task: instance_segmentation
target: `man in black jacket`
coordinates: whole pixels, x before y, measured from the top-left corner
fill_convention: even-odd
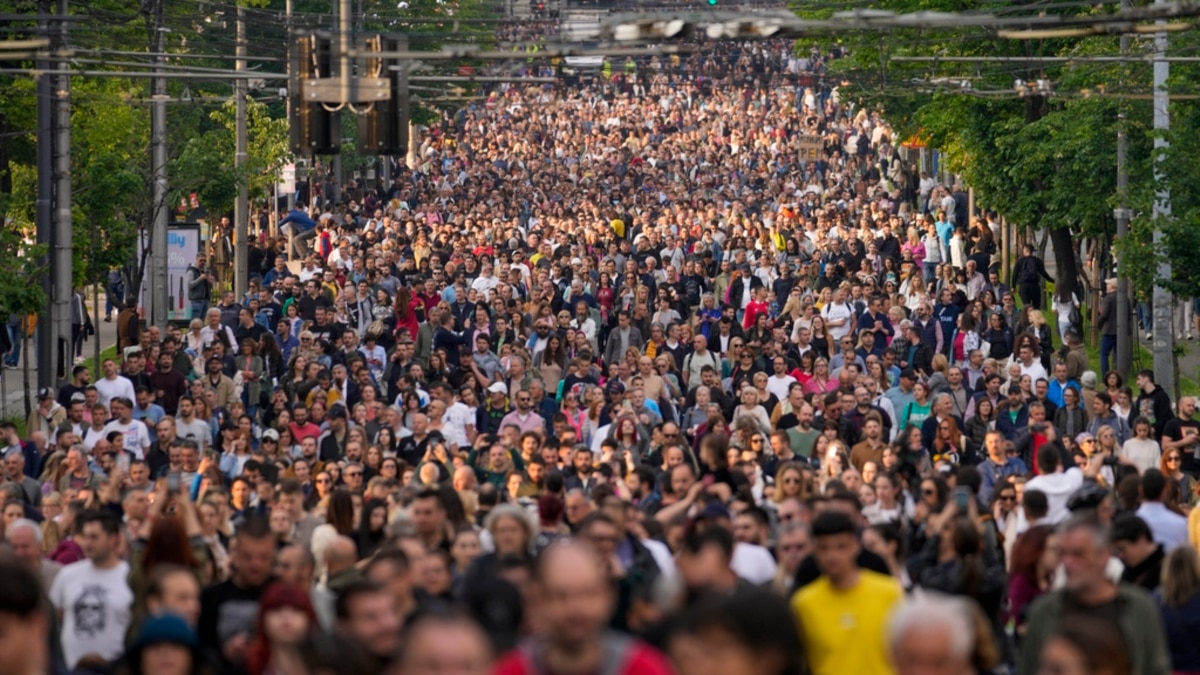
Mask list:
[[[1045,269],[1043,261],[1034,255],[1032,246],[1026,243],[1022,248],[1022,255],[1015,263],[1010,281],[1011,285],[1016,287],[1023,304],[1038,309],[1042,309],[1043,281],[1054,282],[1053,278],[1049,276]]]
[[[923,342],[921,329],[914,323],[908,329],[908,349],[907,354],[901,356],[900,369],[911,369],[920,375],[927,376],[932,372],[932,348]]]

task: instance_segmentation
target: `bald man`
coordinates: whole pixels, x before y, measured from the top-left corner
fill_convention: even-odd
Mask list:
[[[327,571],[327,579],[325,586],[329,591],[336,594],[342,588],[362,578],[360,572],[356,569],[357,555],[357,548],[355,542],[348,536],[339,536],[328,544],[324,552],[324,559]]]

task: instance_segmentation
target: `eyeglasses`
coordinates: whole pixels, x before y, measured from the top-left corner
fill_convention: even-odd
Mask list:
[[[345,477],[350,478],[359,477],[363,475],[362,472],[346,472],[348,473],[344,473]]]

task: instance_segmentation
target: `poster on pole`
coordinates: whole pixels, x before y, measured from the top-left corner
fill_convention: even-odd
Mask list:
[[[168,321],[185,323],[193,319],[191,305],[188,301],[185,277],[187,269],[195,261],[202,248],[200,223],[190,222],[173,223],[168,226],[167,243],[167,291],[169,306],[167,315]],[[152,261],[147,257],[147,265],[139,295],[139,313],[144,317],[153,316],[152,310],[151,277],[154,266]],[[139,239],[139,258],[146,246],[150,243],[144,232]]]

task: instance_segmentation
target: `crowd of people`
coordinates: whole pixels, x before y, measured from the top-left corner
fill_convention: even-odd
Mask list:
[[[959,185],[943,185],[904,159],[886,119],[847,100],[821,77],[831,53],[794,54],[790,42],[720,43],[690,54],[629,60],[568,84],[505,85],[426,130],[414,163],[386,186],[301,184],[299,206],[250,247],[252,280],[244,298],[220,287],[211,253],[187,270],[191,325],[162,328],[120,321],[119,354],[94,373],[81,364],[59,390],[41,389],[25,427],[0,426],[6,480],[0,487],[5,549],[0,558],[0,673],[497,673],[501,675],[944,673],[1200,673],[1200,579],[1195,504],[1200,445],[1194,399],[1173,400],[1146,370],[1127,380],[1086,351],[1076,300],[1045,297],[1046,268],[1028,246],[1010,269],[1001,269],[994,218],[972,215]],[[1100,314],[1104,336],[1116,325],[1111,294]]]

